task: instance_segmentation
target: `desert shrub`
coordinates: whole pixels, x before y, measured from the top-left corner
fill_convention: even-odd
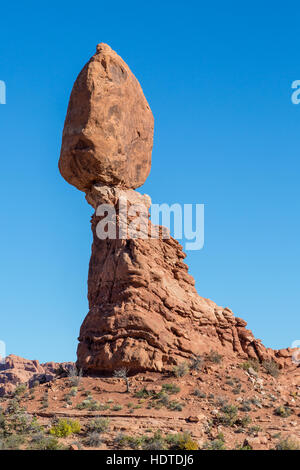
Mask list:
[[[176,394],[180,392],[180,387],[177,386],[177,385],[170,383],[172,384],[164,384],[162,387],[162,391],[167,393],[170,394]]]
[[[229,379],[228,378],[225,382],[225,384],[230,386],[233,387],[235,386],[235,382],[234,384],[233,380]]]
[[[238,395],[242,392],[242,386],[239,384],[235,386],[232,390],[233,394]]]
[[[218,417],[218,421],[226,426],[231,427],[236,423],[237,417],[237,408],[233,405],[224,405],[221,410],[222,414]]]
[[[114,443],[115,442],[116,447],[121,447],[127,446],[133,449],[139,449],[143,444],[145,440],[145,436],[134,437],[120,433],[116,436]]]
[[[77,387],[72,387],[69,393],[69,394],[71,397],[75,397],[77,395],[78,389]]]
[[[224,397],[221,396],[216,398],[216,405],[220,407],[225,407],[227,405],[228,401],[229,400],[225,397]]]
[[[5,429],[6,425],[6,421],[5,416],[1,408],[0,410],[0,432]]]
[[[122,410],[122,406],[118,404],[117,404],[112,407],[112,411],[118,411]]]
[[[135,393],[135,397],[138,398],[147,398],[154,395],[156,393],[153,391],[149,390],[144,387],[140,390],[136,392]]]
[[[82,370],[78,370],[76,366],[72,366],[74,367],[70,367],[67,372],[69,380],[70,385],[73,387],[77,387],[79,386],[82,375]]]
[[[72,403],[72,397],[69,393],[65,395],[64,395],[63,399],[67,404],[71,405]]]
[[[33,419],[22,409],[21,408],[13,414],[10,409],[10,412],[7,417],[5,425],[5,432],[9,434],[23,434],[31,432],[31,424],[33,423]]]
[[[105,405],[101,403],[100,403],[96,400],[94,400],[90,395],[90,397],[84,400],[76,405],[76,408],[80,410],[86,409],[90,411],[104,411],[110,408],[110,406],[109,405]]]
[[[14,396],[16,397],[24,395],[24,394],[27,389],[27,388],[26,384],[21,384],[17,386],[14,391]]]
[[[114,377],[121,378],[125,381],[126,385],[126,391],[127,393],[130,392],[130,385],[128,376],[128,372],[129,372],[127,368],[121,368],[121,369],[114,371]]]
[[[285,418],[289,417],[292,413],[292,411],[289,407],[285,406],[280,406],[274,410],[274,414],[281,417]]]
[[[143,444],[143,450],[164,450],[166,449],[165,444],[163,439],[154,439],[148,441]]]
[[[31,420],[28,426],[27,431],[31,433],[41,433],[43,432],[43,428],[39,423],[35,415]]]
[[[24,436],[15,434],[13,434],[1,439],[0,440],[0,450],[18,450],[20,447],[25,441],[25,440]]]
[[[248,430],[249,435],[255,435],[262,430],[260,426],[258,425],[254,425],[256,426],[251,426]]]
[[[222,361],[222,356],[217,352],[218,351],[212,350],[206,355],[206,359],[210,362],[214,363],[215,364],[220,364]]]
[[[175,377],[182,377],[186,375],[189,371],[189,367],[187,363],[185,362],[182,363],[177,365],[173,367],[173,368],[172,372]]]
[[[235,450],[244,451],[246,451],[253,450],[251,446],[249,444],[243,443],[245,444],[237,444],[235,448]]]
[[[162,404],[162,405],[167,407],[168,405],[169,407],[170,401],[169,397],[167,393],[161,393],[160,396],[159,400],[158,398],[158,403]]]
[[[248,360],[240,365],[240,366],[243,370],[247,370],[247,371],[251,368],[257,372],[259,371],[260,367],[259,361],[254,359],[250,359]]]
[[[248,415],[244,416],[241,419],[238,415],[238,411],[236,406],[228,404],[228,405],[223,406],[221,409],[221,413],[215,418],[215,422],[219,424],[223,424],[225,426],[230,427],[237,426],[242,428],[246,427],[250,424],[251,420],[249,416]]]
[[[156,431],[152,437],[144,437],[144,441],[142,445],[143,450],[165,450],[166,448],[166,444],[165,440],[162,436],[160,431]]]
[[[33,436],[30,444],[29,447],[30,450],[63,450],[64,448],[58,441],[55,437],[44,436],[43,433],[41,433]]]
[[[255,398],[252,398],[248,401],[252,404],[258,408],[262,408],[262,405],[259,399]]]
[[[50,434],[60,438],[62,437],[66,437],[72,434],[76,434],[80,432],[81,428],[81,426],[78,420],[60,419],[57,424],[52,426],[50,430]]]
[[[203,366],[205,361],[200,355],[195,355],[197,356],[193,357],[190,363],[190,369],[193,370],[199,371],[201,370]]]
[[[109,428],[110,422],[109,418],[96,418],[87,424],[87,429],[89,432],[94,431],[98,432],[99,433],[107,431]]]
[[[274,361],[272,360],[270,361],[263,361],[262,365],[267,373],[276,378],[278,377],[280,373],[278,364]]]
[[[166,442],[170,445],[170,449],[179,450],[198,450],[198,444],[191,437],[189,433],[184,432],[184,433],[180,434],[168,435],[166,438]]]
[[[213,440],[208,442],[204,444],[203,449],[204,450],[216,451],[221,450],[226,450],[225,444],[223,439],[215,439]]]
[[[193,393],[193,395],[199,398],[203,398],[202,399],[206,398],[206,394],[205,393],[200,391],[199,389],[195,389]]]
[[[277,444],[275,449],[278,450],[288,451],[293,450],[300,450],[300,442],[294,440],[290,438],[284,438],[286,439],[281,439]]]
[[[123,433],[121,432],[117,434],[114,440],[114,442],[117,447],[121,447],[125,446],[127,442],[127,438],[129,438]]]
[[[174,411],[182,411],[184,405],[183,404],[178,402],[174,400],[173,400],[169,402],[167,406],[168,409]],[[192,450],[191,448],[190,450]]]
[[[88,446],[93,447],[99,447],[101,444],[101,440],[100,433],[96,431],[92,431],[90,432],[89,432],[85,440],[85,444]]]
[[[251,420],[250,416],[247,415],[241,418],[238,418],[235,424],[243,428],[247,427],[251,422]]]
[[[245,412],[250,412],[252,408],[251,407],[250,403],[248,401],[244,401],[241,405],[239,409],[240,411]]]

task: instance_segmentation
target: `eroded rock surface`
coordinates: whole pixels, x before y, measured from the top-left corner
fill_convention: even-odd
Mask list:
[[[213,301],[200,297],[196,291],[194,279],[188,273],[188,267],[183,261],[185,257],[180,244],[172,238],[162,240],[160,229],[160,238],[101,240],[96,233],[97,224],[102,219],[95,214],[92,218],[92,229],[94,238],[90,263],[88,285],[88,294],[90,310],[82,325],[80,332],[78,352],[78,366],[87,372],[94,373],[106,371],[110,372],[125,366],[133,372],[146,370],[153,371],[169,371],[173,366],[195,355],[200,355],[213,349],[229,357],[237,354],[242,358],[255,358],[261,361],[273,359],[282,363],[290,358],[291,352],[287,350],[279,352],[266,349],[259,340],[255,339],[251,331],[247,330],[245,321],[235,317],[230,309],[218,306]],[[128,210],[133,203],[143,205],[147,212],[151,202],[149,196],[142,196],[136,191],[95,185],[87,194],[87,200],[95,209],[101,204],[110,204],[118,210],[118,202],[120,198],[128,201]],[[149,220],[147,230],[149,236],[153,227]],[[128,224],[135,218],[127,216]],[[117,215],[117,227],[120,223],[120,215]]]
[[[62,175],[69,183],[84,191],[97,181],[112,185],[119,185],[126,188],[136,188],[142,185],[150,172],[154,122],[152,113],[139,83],[125,62],[107,44],[98,44],[96,53],[85,66],[78,76],[72,91],[64,127],[59,168]]]
[[[55,376],[55,372],[59,367],[61,365],[66,368],[70,367],[75,364],[69,362],[63,363],[47,362],[49,363],[40,364],[38,360],[30,360],[14,355],[10,355],[5,358],[4,363],[0,363],[0,396],[12,393],[18,385],[23,384],[30,386],[32,386],[35,381],[42,383],[53,380]]]

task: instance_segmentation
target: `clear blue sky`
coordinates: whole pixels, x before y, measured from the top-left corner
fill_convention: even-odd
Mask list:
[[[231,308],[235,314],[247,320],[250,328],[268,347],[286,347],[300,337],[299,318],[299,231],[299,158],[300,106],[291,104],[291,82],[300,78],[299,41],[299,2],[186,1],[114,1],[55,1],[49,2],[5,2],[1,6],[0,51],[0,79],[7,83],[7,104],[0,107],[1,157],[0,188],[1,196],[0,267],[0,339],[7,343],[7,352],[42,361],[75,359],[79,328],[87,312],[87,276],[91,242],[90,223],[91,210],[81,193],[63,180],[57,169],[63,125],[70,92],[76,76],[95,50],[97,42],[106,42],[122,56],[140,81],[155,116],[155,141],[151,174],[142,190],[151,195],[153,203],[205,203],[205,248],[200,252],[189,252],[187,259],[191,274],[195,277],[199,294]]]

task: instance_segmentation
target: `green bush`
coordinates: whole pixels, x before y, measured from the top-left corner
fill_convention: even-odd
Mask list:
[[[221,363],[223,358],[217,351],[213,350],[212,350],[206,355],[206,359],[210,362],[214,363],[215,364],[219,364]]]
[[[291,450],[300,450],[300,442],[298,442],[290,438],[286,438],[279,441],[276,446],[276,450],[290,451]]]
[[[118,411],[122,410],[122,406],[118,404],[117,404],[112,407],[112,411]]]
[[[87,446],[92,447],[98,447],[102,444],[101,443],[100,433],[96,431],[91,431],[93,432],[89,432],[86,438],[85,442]]]
[[[149,397],[154,395],[155,393],[154,391],[150,390],[149,390],[144,387],[140,390],[136,392],[135,393],[135,397],[138,398],[149,398]]]
[[[203,450],[208,450],[215,451],[222,450],[226,450],[224,440],[220,439],[217,439],[213,440],[204,444]]]
[[[81,426],[78,420],[61,419],[59,422],[50,429],[50,434],[54,436],[59,438],[66,437],[72,434],[76,434],[80,432],[81,428]]]
[[[59,444],[58,440],[54,437],[41,436],[40,438],[33,438],[33,439],[29,447],[30,450],[64,450],[64,447],[60,444]]]
[[[182,363],[178,365],[174,366],[172,371],[174,376],[177,377],[182,377],[186,375],[189,371],[189,367],[187,363],[185,362]]]
[[[243,369],[248,371],[251,368],[257,372],[259,371],[260,367],[259,361],[254,359],[249,359],[249,360],[243,363],[240,367]]]
[[[169,448],[173,450],[198,450],[198,445],[191,437],[189,433],[185,432],[184,433],[174,434],[169,435],[166,437],[166,441],[169,445]]]
[[[262,365],[267,373],[276,378],[278,377],[280,373],[278,364],[274,361],[272,360],[270,361],[263,361]]]
[[[14,396],[16,397],[24,395],[24,394],[27,389],[27,388],[26,384],[21,384],[17,386],[14,391]]]
[[[190,365],[190,369],[193,370],[199,371],[203,368],[205,361],[200,355],[196,355],[196,356],[192,358]]]
[[[280,406],[274,410],[274,414],[281,417],[285,418],[289,417],[292,413],[292,411],[289,407],[285,406]]]
[[[167,393],[170,394],[176,394],[180,392],[180,387],[174,384],[164,384],[162,387],[162,391]]]
[[[109,428],[110,422],[109,418],[96,418],[87,424],[87,430],[91,432],[91,431],[104,432],[108,430]]]

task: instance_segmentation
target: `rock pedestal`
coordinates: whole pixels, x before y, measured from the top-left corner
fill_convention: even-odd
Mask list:
[[[140,371],[168,371],[175,365],[195,356],[208,352],[212,349],[228,356],[238,355],[245,360],[249,357],[261,360],[275,358],[275,352],[266,349],[245,327],[247,322],[234,316],[230,309],[220,307],[210,300],[200,297],[194,286],[194,279],[188,273],[188,268],[184,261],[185,255],[180,244],[172,238],[163,240],[161,227],[159,231],[159,238],[150,238],[150,235],[157,232],[148,217],[148,210],[151,203],[149,196],[143,196],[135,191],[99,185],[93,187],[87,194],[87,200],[95,209],[103,204],[115,207],[117,234],[122,223],[122,234],[126,223],[126,228],[131,227],[135,219],[131,214],[130,206],[137,205],[143,206],[147,217],[147,224],[141,227],[145,231],[136,239],[98,239],[97,226],[103,218],[95,213],[92,218],[93,243],[89,271],[88,286],[89,312],[81,327],[78,350],[78,366],[88,373],[112,372],[124,366],[133,373]],[[119,213],[120,199],[127,202],[126,218]]]

